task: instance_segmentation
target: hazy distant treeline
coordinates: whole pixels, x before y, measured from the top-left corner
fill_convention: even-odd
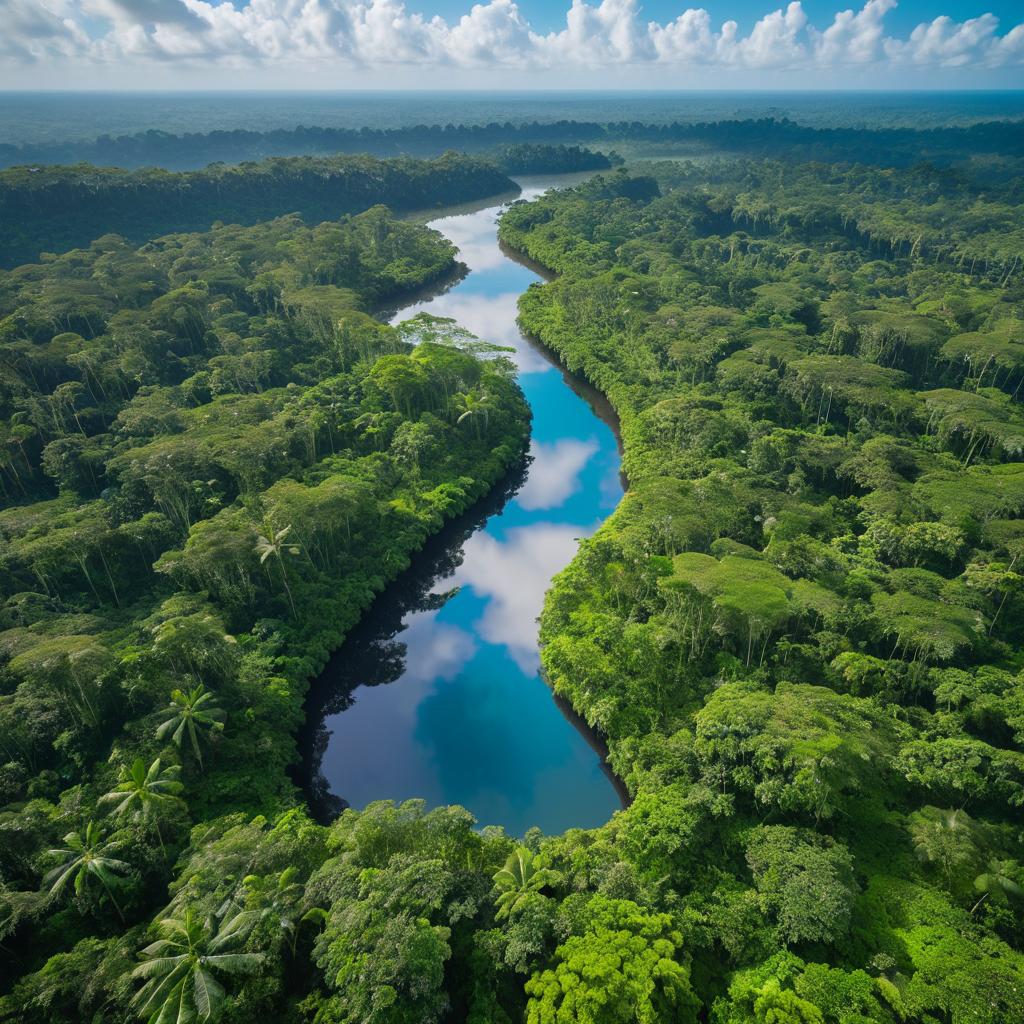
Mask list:
[[[596,145],[606,147],[625,142],[671,145],[690,144],[695,148],[788,158],[907,165],[925,159],[944,163],[986,154],[1024,156],[1024,123],[1003,121],[920,131],[904,128],[883,129],[815,128],[784,119],[758,119],[689,124],[653,124],[625,121],[606,123],[564,120],[550,123],[492,123],[481,125],[423,125],[381,129],[365,127],[360,129],[309,127],[261,132],[243,130],[177,135],[154,131],[116,137],[102,136],[92,142],[75,141],[17,146],[0,143],[0,166],[40,163],[89,163],[130,168],[160,166],[170,169],[195,169],[214,162],[234,163],[277,156],[364,153],[384,157],[404,155],[432,158],[452,148],[479,154],[521,144]]]

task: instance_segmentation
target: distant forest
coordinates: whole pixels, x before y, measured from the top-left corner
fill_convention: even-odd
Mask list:
[[[275,156],[359,153],[383,157],[400,156],[434,157],[452,149],[478,153],[492,152],[500,164],[502,151],[515,144],[583,144],[608,148],[624,142],[664,147],[684,145],[696,152],[708,151],[802,160],[867,162],[900,167],[926,160],[938,163],[958,162],[969,152],[974,159],[996,154],[1005,157],[1024,157],[1024,125],[1001,121],[926,130],[810,127],[787,119],[755,119],[692,124],[668,123],[561,121],[550,123],[491,123],[483,125],[424,125],[382,129],[366,127],[358,129],[308,127],[260,132],[242,130],[176,135],[155,130],[116,137],[102,136],[92,142],[77,141],[17,146],[0,143],[0,167],[37,163],[88,163],[129,168],[160,166],[170,169],[195,169],[214,162],[236,163]],[[540,168],[535,173],[546,173],[554,168]]]
[[[171,172],[155,167],[133,170],[78,164],[71,166],[19,167],[0,172],[0,267],[10,267],[37,259],[41,252],[58,252],[85,245],[104,234],[115,233],[138,243],[168,232],[204,230],[216,221],[249,225],[289,213],[300,213],[310,224],[361,211],[379,203],[404,213],[519,191],[507,174],[546,174],[608,169],[612,162],[607,156],[574,146],[512,145],[495,152],[489,160],[449,152],[431,161],[353,156],[273,158],[235,167],[218,164],[199,171]]]

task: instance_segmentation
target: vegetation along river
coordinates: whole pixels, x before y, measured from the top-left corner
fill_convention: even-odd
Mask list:
[[[310,725],[303,740],[307,789],[320,815],[327,816],[346,805],[359,808],[376,799],[424,798],[429,806],[461,803],[483,824],[497,824],[520,836],[534,824],[549,832],[601,824],[621,802],[594,738],[540,679],[536,620],[551,578],[573,558],[579,539],[593,532],[622,496],[619,451],[611,412],[598,394],[559,367],[554,358],[521,334],[516,323],[518,297],[539,275],[501,250],[496,235],[500,204],[476,211],[443,216],[430,223],[453,241],[469,271],[452,289],[402,308],[393,319],[402,321],[422,311],[452,319],[486,340],[513,348],[522,388],[534,412],[530,456],[522,470],[480,506],[444,530],[417,557],[414,566],[382,594],[315,683],[308,702]],[[523,181],[522,198],[531,199],[559,179]]]

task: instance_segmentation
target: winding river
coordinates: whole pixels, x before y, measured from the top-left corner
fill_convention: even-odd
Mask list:
[[[454,319],[484,339],[514,348],[522,388],[534,414],[529,459],[482,503],[444,529],[416,556],[414,566],[384,591],[314,683],[307,704],[309,726],[302,740],[307,790],[317,813],[325,819],[346,805],[359,808],[376,799],[424,798],[428,806],[462,804],[482,823],[500,825],[518,836],[535,824],[547,832],[599,825],[621,804],[620,791],[604,763],[600,744],[540,678],[536,620],[552,577],[573,558],[579,538],[591,534],[622,498],[620,460],[613,415],[602,397],[562,369],[551,355],[521,334],[516,323],[518,297],[540,275],[501,250],[495,232],[501,204],[466,212],[451,212],[429,223],[456,243],[470,272],[445,292],[405,306],[393,318],[398,321],[424,311]],[[566,179],[523,179],[522,198],[532,198]]]

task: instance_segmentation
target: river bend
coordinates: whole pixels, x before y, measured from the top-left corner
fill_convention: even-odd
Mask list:
[[[302,743],[309,795],[322,817],[345,805],[360,808],[375,799],[425,798],[427,805],[462,804],[484,825],[496,824],[519,836],[535,824],[548,833],[602,824],[622,803],[594,738],[540,679],[536,621],[552,577],[573,558],[579,539],[592,533],[622,497],[619,451],[609,408],[598,394],[560,368],[550,355],[521,334],[516,323],[518,297],[539,275],[501,250],[496,235],[500,204],[478,210],[443,216],[430,222],[457,245],[470,273],[445,292],[407,305],[393,317],[397,322],[423,311],[453,319],[483,339],[513,348],[520,384],[533,413],[530,459],[477,508],[448,526],[414,558],[415,565],[380,595],[312,687],[307,709],[311,719]],[[522,198],[533,198],[560,179],[524,180]]]

